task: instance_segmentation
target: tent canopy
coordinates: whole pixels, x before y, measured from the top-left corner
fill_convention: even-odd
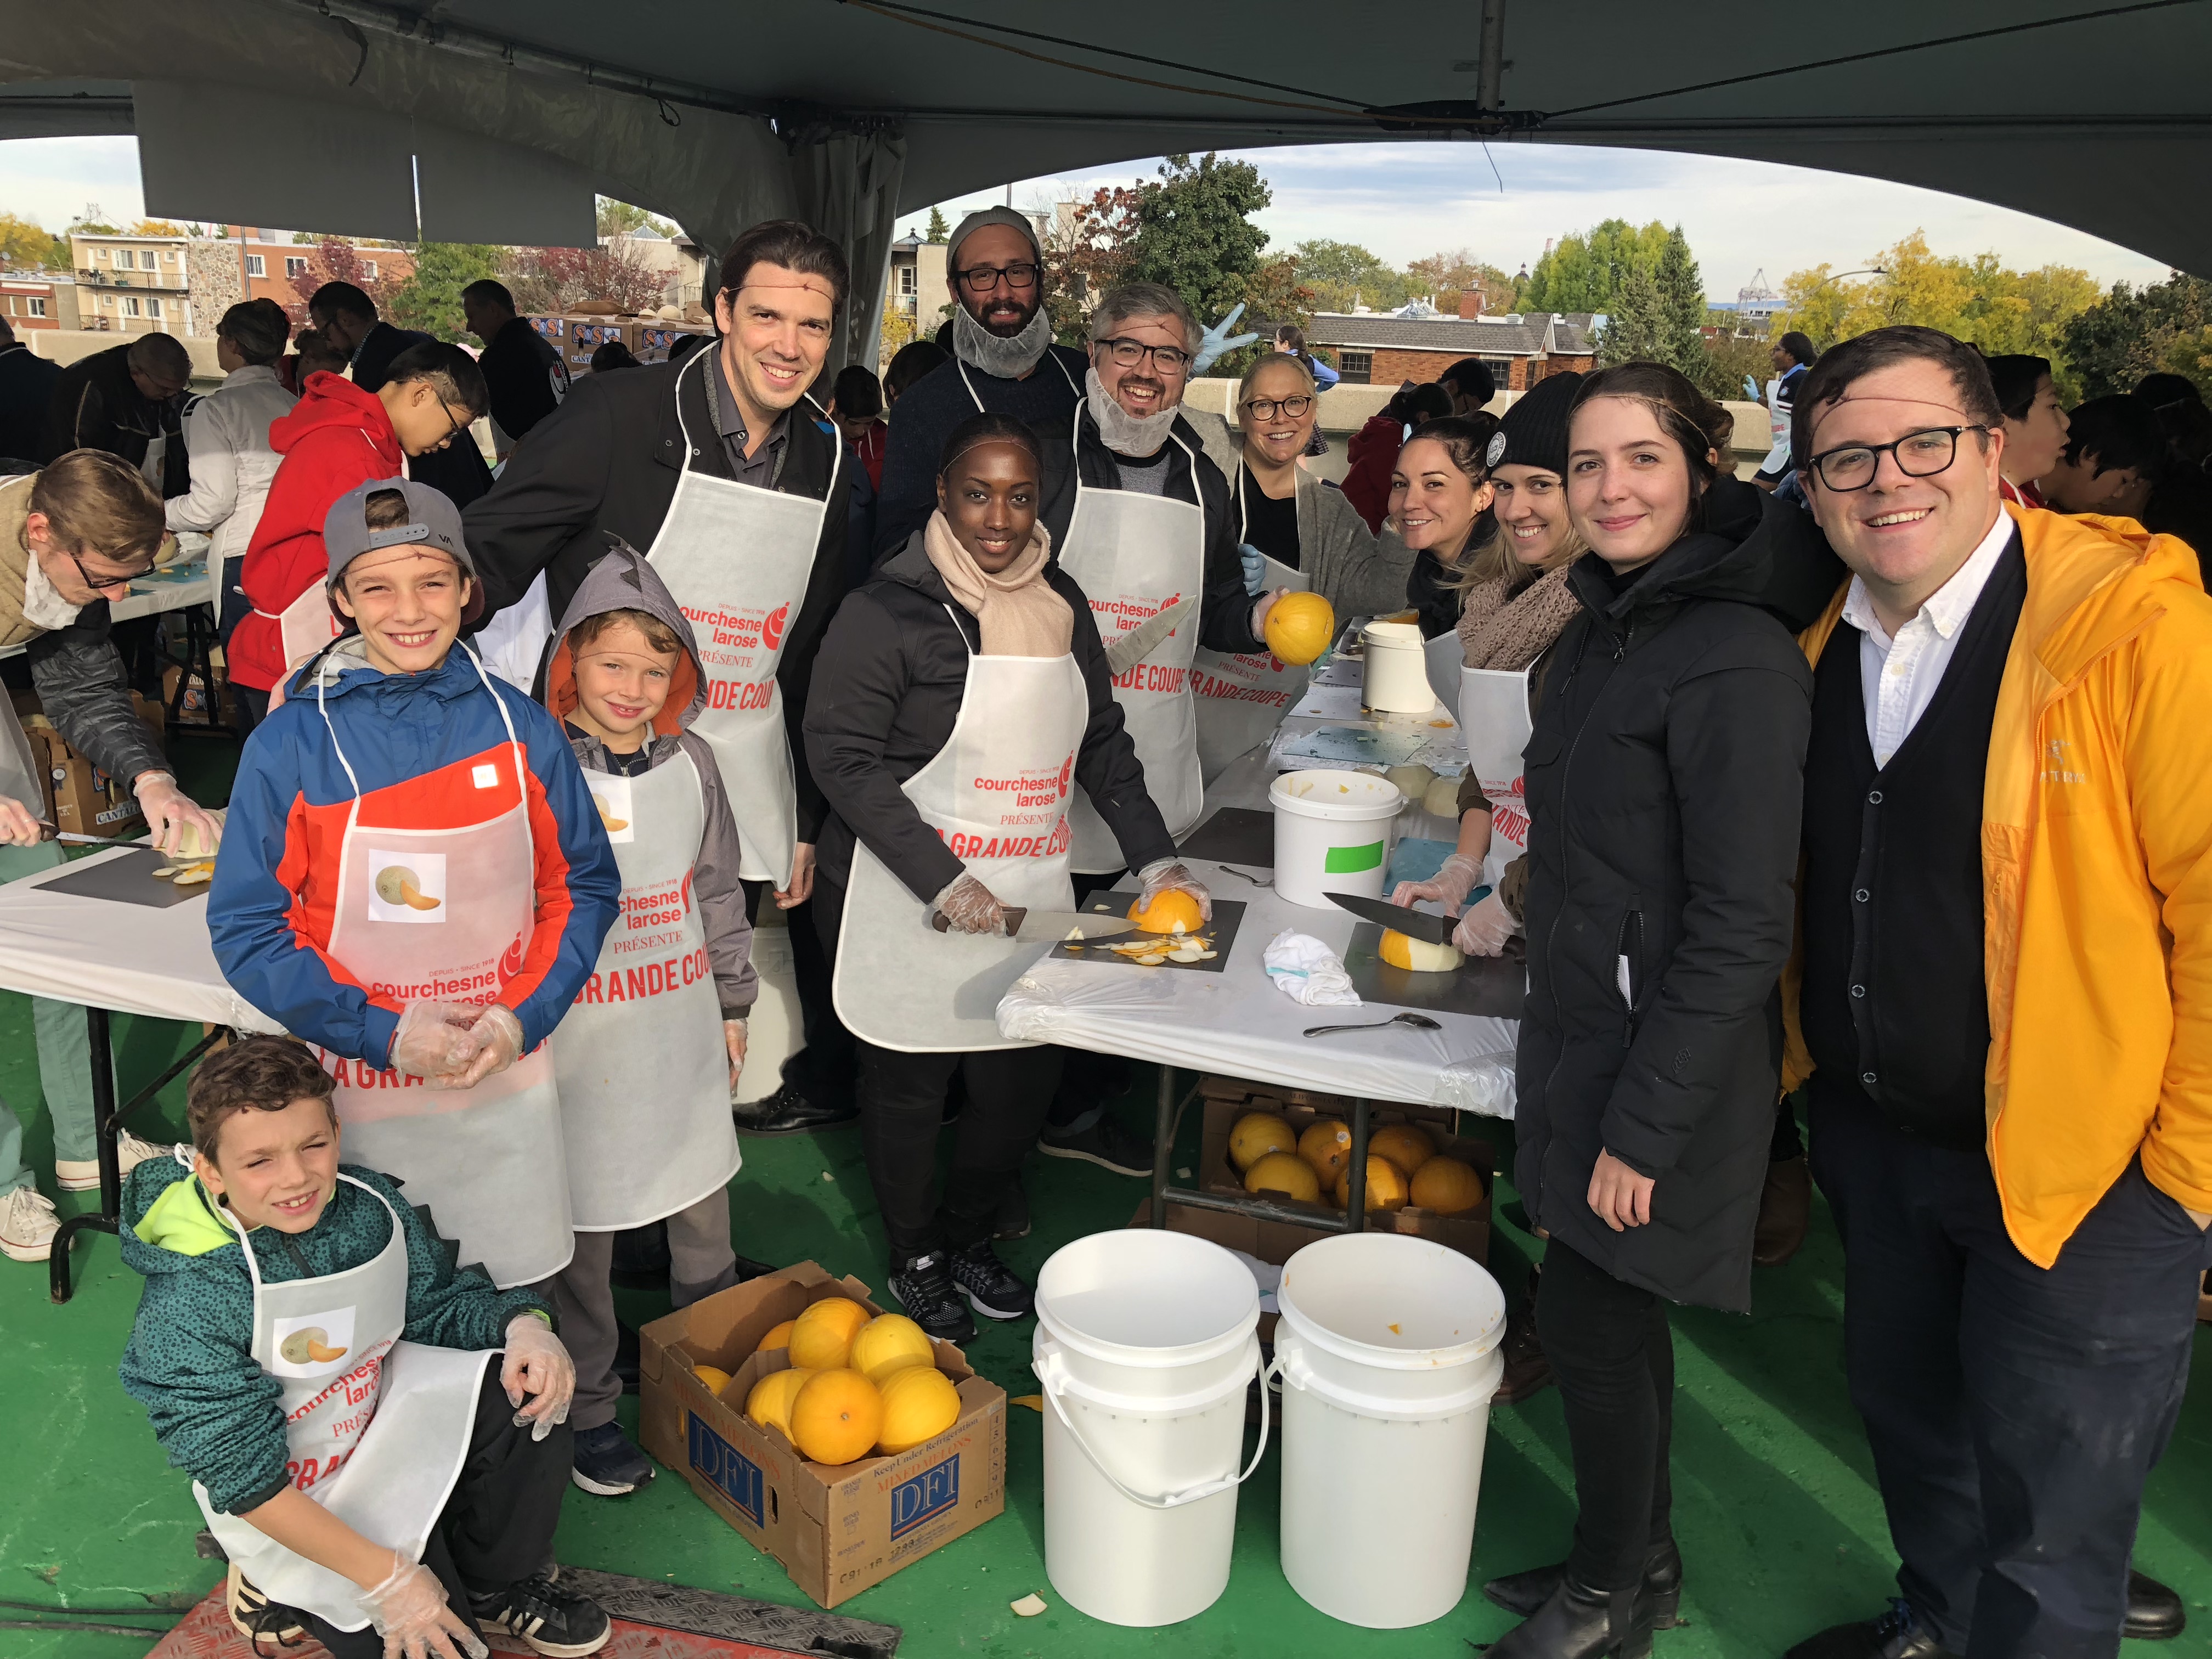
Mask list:
[[[419,10],[372,0],[110,0],[95,16],[47,6],[15,21],[0,77],[0,137],[136,131],[150,212],[441,240],[588,241],[593,190],[669,215],[708,247],[768,215],[804,216],[844,241],[858,273],[881,273],[899,214],[1007,180],[1206,148],[1415,139],[1605,144],[1725,155],[1892,179],[2021,209],[2198,272],[2212,272],[2212,215],[2202,210],[2212,153],[2212,0],[2085,7],[2080,0],[1970,0],[1933,10],[1917,0],[1866,0],[1847,11],[1767,8],[1753,27],[1686,23],[1677,9],[1601,0],[1486,0],[1412,20],[1305,0],[1279,0],[1257,28],[1249,8],[1134,0],[1105,9],[1058,0],[967,0],[958,10],[889,0],[785,0],[775,5],[656,0],[611,10],[596,0],[444,0]],[[856,352],[878,320],[863,280],[848,343]]]

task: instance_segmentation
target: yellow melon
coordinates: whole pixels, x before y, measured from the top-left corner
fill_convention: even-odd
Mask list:
[[[791,1407],[800,1389],[817,1373],[811,1370],[791,1368],[770,1373],[756,1382],[744,1403],[744,1415],[757,1426],[774,1426],[789,1436]]]
[[[1302,665],[1311,663],[1328,647],[1336,632],[1334,612],[1328,600],[1317,593],[1294,592],[1283,595],[1269,611],[1264,624],[1265,642],[1271,652],[1285,665]]]
[[[852,1340],[871,1316],[860,1303],[838,1295],[815,1301],[796,1320],[787,1344],[788,1358],[793,1366],[825,1371],[844,1368],[848,1364]]]
[[[759,1343],[759,1351],[765,1352],[778,1349],[787,1349],[795,1322],[791,1320],[786,1320],[771,1328]]]
[[[812,1462],[832,1466],[848,1463],[867,1454],[876,1444],[882,1426],[883,1404],[878,1389],[857,1370],[839,1368],[822,1370],[807,1380],[798,1390],[791,1407],[789,1436],[805,1456]]]
[[[869,1321],[852,1339],[848,1364],[881,1387],[891,1374],[902,1368],[933,1364],[933,1348],[930,1339],[917,1323],[903,1315],[884,1314]]]
[[[695,1364],[692,1368],[694,1373],[706,1386],[709,1392],[718,1396],[732,1380],[729,1373],[716,1367],[705,1364]]]
[[[1483,1202],[1484,1190],[1480,1176],[1470,1165],[1448,1156],[1438,1155],[1425,1161],[1412,1177],[1409,1199],[1413,1206],[1446,1215],[1472,1211]]]
[[[1407,1179],[1389,1159],[1370,1154],[1368,1159],[1364,1208],[1368,1212],[1399,1210],[1406,1206],[1409,1196]],[[1349,1173],[1348,1167],[1337,1179],[1334,1188],[1334,1200],[1340,1207],[1349,1206]]]
[[[876,1449],[889,1455],[904,1452],[939,1435],[957,1423],[961,1407],[956,1387],[949,1378],[933,1366],[912,1366],[891,1373],[881,1388],[881,1421]]]
[[[1320,1181],[1312,1166],[1293,1152],[1278,1151],[1270,1152],[1256,1161],[1244,1176],[1244,1186],[1249,1194],[1276,1193],[1297,1201],[1316,1202],[1321,1198]]]
[[[1179,932],[1196,934],[1206,926],[1197,900],[1186,891],[1170,889],[1156,895],[1149,908],[1133,902],[1127,916],[1141,932],[1158,934],[1169,934]]]
[[[1298,1138],[1297,1152],[1312,1167],[1323,1187],[1332,1185],[1349,1161],[1352,1138],[1348,1127],[1339,1120],[1322,1119],[1310,1125]]]
[[[1229,1143],[1229,1156],[1237,1170],[1246,1170],[1271,1152],[1295,1152],[1297,1139],[1285,1120],[1272,1114],[1254,1111],[1239,1119],[1232,1129]]]
[[[1376,951],[1383,963],[1411,972],[1443,973],[1456,970],[1465,960],[1462,952],[1449,944],[1436,944],[1415,939],[1394,929],[1382,932]]]
[[[1430,1159],[1437,1156],[1435,1146],[1428,1134],[1417,1126],[1407,1123],[1392,1123],[1376,1129],[1370,1136],[1369,1145],[1370,1153],[1387,1158],[1409,1179]]]

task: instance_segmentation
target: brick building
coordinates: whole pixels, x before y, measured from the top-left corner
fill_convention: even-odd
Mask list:
[[[1588,371],[1595,366],[1594,334],[1599,319],[1589,313],[1479,314],[1480,295],[1472,292],[1462,297],[1463,316],[1408,316],[1393,313],[1319,313],[1304,330],[1310,347],[1328,347],[1346,383],[1385,385],[1434,381],[1454,363],[1471,356],[1488,363],[1500,390],[1522,391],[1551,374]]]
[[[27,331],[78,328],[76,285],[71,278],[25,271],[0,272],[0,314],[19,337]]]
[[[81,328],[128,333],[160,331],[185,336],[212,328],[213,318],[195,327],[185,236],[72,234],[69,239],[76,282]]]

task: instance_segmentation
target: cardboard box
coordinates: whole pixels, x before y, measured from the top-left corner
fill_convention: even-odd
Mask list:
[[[1493,1154],[1488,1142],[1456,1133],[1455,1114],[1449,1109],[1378,1103],[1370,1106],[1370,1133],[1389,1122],[1413,1122],[1427,1131],[1440,1152],[1471,1165],[1481,1179],[1485,1196],[1477,1209],[1449,1216],[1408,1206],[1395,1212],[1369,1211],[1366,1226],[1431,1239],[1486,1265],[1494,1189]],[[1243,1182],[1228,1158],[1228,1140],[1236,1122],[1249,1112],[1263,1111],[1282,1116],[1298,1134],[1318,1118],[1351,1119],[1349,1098],[1211,1076],[1201,1085],[1205,1109],[1197,1184],[1205,1191],[1243,1193]],[[1280,1264],[1299,1248],[1337,1231],[1326,1226],[1309,1228],[1213,1212],[1188,1211],[1170,1204],[1168,1225]],[[1332,1204],[1301,1206],[1283,1199],[1285,1206],[1332,1216],[1341,1214]]]
[[[218,670],[216,675],[216,693],[212,717],[207,689],[202,676],[195,672],[185,687],[183,700],[176,718],[179,726],[211,727],[216,725],[235,726],[234,696],[228,678]],[[149,704],[157,729],[165,732],[168,708],[176,703],[178,690],[185,671],[173,663],[163,670],[161,699],[160,704]]]
[[[743,1416],[742,1403],[758,1378],[788,1366],[785,1351],[757,1352],[765,1333],[817,1300],[842,1296],[880,1314],[865,1285],[849,1277],[835,1280],[811,1260],[723,1291],[641,1328],[641,1440],[648,1453],[686,1478],[699,1498],[754,1546],[784,1565],[796,1584],[826,1610],[878,1583],[912,1561],[1000,1515],[1004,1508],[1006,1395],[994,1384],[974,1374],[958,1346],[935,1342],[936,1364],[956,1384],[963,1409],[952,1428],[905,1453],[833,1467],[811,1462],[778,1430],[757,1428]],[[732,1375],[724,1399],[714,1397],[690,1368],[695,1364],[712,1364]]]
[[[33,743],[34,757],[42,758],[52,794],[50,819],[60,833],[106,838],[132,838],[144,834],[147,827],[142,809],[126,785],[110,777],[75,750],[48,725],[27,730]]]

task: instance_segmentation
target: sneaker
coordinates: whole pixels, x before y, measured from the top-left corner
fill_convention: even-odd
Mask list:
[[[56,1183],[60,1190],[69,1192],[96,1190],[100,1186],[98,1160],[55,1160]],[[120,1133],[118,1146],[118,1175],[126,1179],[135,1166],[150,1158],[169,1157],[173,1148],[144,1140],[125,1130]]]
[[[612,1632],[608,1615],[590,1598],[561,1585],[541,1573],[493,1593],[469,1594],[470,1610],[480,1626],[502,1630],[523,1640],[535,1653],[550,1656],[583,1656],[595,1653],[606,1644]]]
[[[245,1578],[240,1567],[234,1562],[228,1566],[225,1600],[231,1622],[258,1655],[276,1655],[281,1650],[299,1646],[305,1631],[301,1615],[294,1609],[273,1602]]]
[[[957,1343],[970,1342],[976,1335],[976,1327],[963,1304],[943,1250],[916,1255],[892,1267],[888,1289],[907,1315],[933,1338]]]
[[[652,1480],[655,1468],[616,1423],[610,1422],[589,1430],[574,1431],[572,1480],[576,1486],[592,1494],[609,1497],[626,1495]]]
[[[997,1209],[992,1235],[993,1240],[1002,1242],[1017,1240],[1029,1236],[1032,1227],[1030,1208],[1018,1176],[1009,1182]]]
[[[22,1261],[42,1261],[49,1260],[52,1243],[60,1227],[53,1203],[31,1187],[23,1185],[0,1195],[0,1250],[11,1259]]]
[[[1039,1140],[1039,1150],[1048,1156],[1087,1161],[1111,1171],[1133,1177],[1148,1177],[1152,1174],[1153,1152],[1152,1144],[1129,1133],[1109,1113],[1101,1109],[1095,1120],[1079,1129],[1047,1125]]]
[[[1030,1316],[1034,1311],[1034,1293],[1030,1286],[1016,1276],[996,1255],[988,1240],[949,1254],[950,1274],[976,1313],[998,1322],[1013,1321]]]

